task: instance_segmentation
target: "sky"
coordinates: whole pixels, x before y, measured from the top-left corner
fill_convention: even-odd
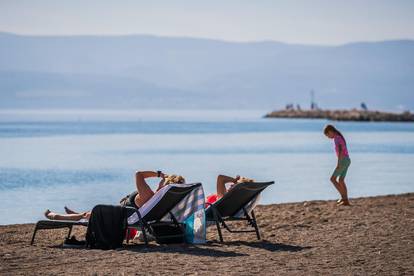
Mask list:
[[[0,0],[0,31],[20,34],[41,35],[106,35],[149,34],[163,36],[177,36],[209,38],[231,41],[257,41],[270,40],[290,43],[335,45],[358,41],[379,41],[393,39],[414,39],[414,0],[344,0],[289,0],[283,1],[273,0],[238,0],[210,0],[206,1],[192,0],[111,1],[103,0]]]

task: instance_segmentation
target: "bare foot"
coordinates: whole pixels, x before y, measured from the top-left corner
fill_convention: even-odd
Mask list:
[[[76,214],[78,213],[70,209],[66,206],[64,206],[64,209],[67,214]]]
[[[337,206],[351,206],[351,205],[349,201],[350,200],[343,200],[337,204],[339,205]]]
[[[52,212],[48,209],[47,209],[44,214],[46,218],[53,220],[56,214]]]

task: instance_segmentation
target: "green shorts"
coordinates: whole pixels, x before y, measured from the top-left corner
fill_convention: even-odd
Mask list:
[[[344,178],[346,175],[349,167],[351,163],[351,161],[349,157],[345,157],[340,160],[339,161],[339,165],[334,171],[332,175],[334,177],[340,177]]]

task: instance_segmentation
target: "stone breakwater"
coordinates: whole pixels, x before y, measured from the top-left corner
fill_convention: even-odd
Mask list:
[[[407,111],[402,113],[396,113],[376,111],[367,111],[354,109],[350,110],[296,110],[286,109],[284,110],[280,110],[269,113],[264,116],[266,118],[296,118],[319,119],[325,119],[339,121],[364,121],[387,122],[414,122],[414,114]]]

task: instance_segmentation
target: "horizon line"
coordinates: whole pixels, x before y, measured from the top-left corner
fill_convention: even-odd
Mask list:
[[[287,42],[269,39],[257,40],[245,40],[241,41],[235,40],[229,40],[216,38],[206,37],[193,36],[179,35],[175,36],[171,35],[163,35],[143,33],[136,33],[114,34],[26,34],[0,30],[0,35],[4,34],[23,37],[33,37],[42,38],[63,37],[67,38],[74,37],[99,37],[103,38],[130,37],[137,36],[157,38],[178,39],[185,39],[202,40],[218,42],[224,43],[243,44],[254,44],[269,43],[291,45],[303,46],[328,47],[338,47],[355,44],[361,44],[377,43],[390,42],[403,41],[414,42],[414,38],[394,38],[378,40],[358,40],[337,44],[333,44],[309,43],[305,43]]]

